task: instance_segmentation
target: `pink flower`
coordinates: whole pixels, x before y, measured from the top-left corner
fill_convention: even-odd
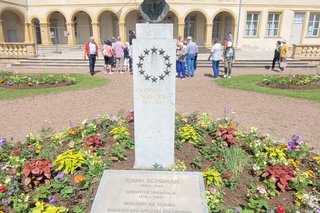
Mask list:
[[[16,174],[16,169],[13,168],[9,170],[9,174],[14,175]]]
[[[186,123],[188,122],[188,119],[187,118],[183,118],[180,120]]]
[[[212,195],[216,194],[216,192],[217,192],[215,188],[211,187],[209,190]]]
[[[260,194],[267,194],[267,192],[265,188],[263,187],[257,187],[257,191],[258,190]]]
[[[228,145],[229,144],[225,141],[223,141],[222,145],[227,147]]]
[[[68,144],[69,147],[72,148],[73,148],[75,143],[73,142],[75,141],[70,141]]]

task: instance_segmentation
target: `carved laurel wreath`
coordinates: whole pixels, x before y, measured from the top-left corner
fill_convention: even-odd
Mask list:
[[[162,49],[158,49],[154,47],[150,49],[145,49],[141,55],[137,57],[139,57],[139,63],[137,63],[138,71],[140,75],[144,77],[146,81],[152,81],[152,83],[156,83],[158,79],[160,81],[165,79],[166,76],[170,76],[169,75],[171,71],[170,69],[172,65],[172,64],[170,61],[170,56],[166,54],[166,52]],[[163,58],[164,59],[164,63],[166,67],[165,71],[159,75],[149,75],[143,68],[143,64],[145,57],[150,55],[150,50],[151,52],[151,54],[157,54]]]

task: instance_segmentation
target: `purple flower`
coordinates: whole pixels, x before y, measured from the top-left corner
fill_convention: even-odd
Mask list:
[[[236,212],[241,212],[242,208],[240,207],[235,207],[234,210]]]
[[[293,135],[293,137],[292,138],[295,143],[295,145],[299,145],[302,141],[303,143],[303,138],[301,136],[297,135]]]
[[[12,86],[13,84],[13,83],[10,79],[7,83],[7,85]]]
[[[10,196],[14,193],[14,190],[10,190],[8,193],[9,197]]]
[[[2,201],[4,204],[7,204],[9,200],[9,198],[3,198]]]
[[[60,179],[62,179],[64,177],[63,173],[59,172],[55,178]]]
[[[5,138],[1,138],[0,141],[0,147],[2,147],[5,143],[6,145],[6,139]]]
[[[293,150],[293,149],[295,145],[296,144],[292,141],[289,141],[288,144],[287,148],[291,150]]]
[[[48,202],[51,204],[58,202],[57,201],[57,200],[55,196],[51,196],[48,198]]]

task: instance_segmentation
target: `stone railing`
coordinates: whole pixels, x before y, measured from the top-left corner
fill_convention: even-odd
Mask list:
[[[293,45],[293,52],[292,57],[295,59],[303,60],[307,60],[311,61],[318,60],[320,61],[320,44],[318,45]]]
[[[33,43],[4,43],[0,42],[0,58],[12,59],[27,58],[34,58],[36,53],[35,44]]]

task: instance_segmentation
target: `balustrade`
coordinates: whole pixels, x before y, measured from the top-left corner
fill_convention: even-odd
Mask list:
[[[13,59],[18,58],[31,58],[35,57],[36,52],[34,43],[4,43],[0,42],[0,58],[9,58]]]
[[[320,60],[320,45],[293,45],[293,55],[292,55],[294,59],[307,60]]]

